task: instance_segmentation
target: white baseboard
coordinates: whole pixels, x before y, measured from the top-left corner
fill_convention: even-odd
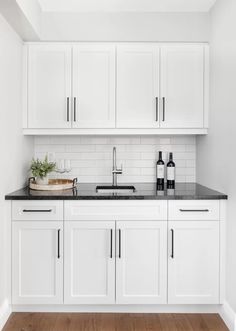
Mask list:
[[[84,312],[88,313],[92,312],[96,313],[100,313],[104,312],[109,313],[218,313],[220,309],[221,305],[166,305],[168,304],[160,305],[114,305],[109,305],[12,305],[12,312],[80,312]]]
[[[12,311],[11,312],[11,307],[8,301],[9,300],[5,300],[1,306],[0,307],[0,331],[2,330],[10,315]]]
[[[236,314],[232,308],[228,303],[229,302],[225,302],[221,307],[219,311],[219,313],[221,317],[229,329],[231,331],[236,331]]]

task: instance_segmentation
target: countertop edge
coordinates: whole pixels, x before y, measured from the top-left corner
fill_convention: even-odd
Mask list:
[[[5,200],[59,200],[63,201],[76,200],[113,200],[111,201],[118,200],[165,200],[227,200],[228,196],[221,192],[209,188],[197,183],[177,183],[176,188],[174,192],[169,192],[165,186],[165,191],[156,191],[156,187],[155,183],[133,183],[137,189],[136,194],[129,194],[125,193],[119,194],[95,194],[97,184],[93,183],[81,183],[78,189],[62,191],[31,191],[27,186],[21,189],[5,195]]]

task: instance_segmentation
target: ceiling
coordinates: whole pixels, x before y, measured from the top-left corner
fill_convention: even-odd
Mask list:
[[[217,0],[38,0],[41,6],[43,11],[58,12],[208,12]]]

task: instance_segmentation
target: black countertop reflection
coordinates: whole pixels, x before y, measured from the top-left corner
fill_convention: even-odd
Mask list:
[[[106,185],[108,184],[94,183],[79,183],[77,188],[68,190],[58,191],[37,191],[26,188],[21,189],[5,196],[5,200],[206,200],[210,200],[227,199],[227,195],[216,191],[196,183],[177,183],[174,190],[169,190],[165,188],[163,191],[157,191],[155,183],[142,183],[122,184],[125,185],[134,185],[136,189],[134,193],[96,193],[96,185]]]

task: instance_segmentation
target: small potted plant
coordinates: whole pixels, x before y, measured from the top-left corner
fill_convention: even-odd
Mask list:
[[[41,185],[47,185],[48,183],[48,174],[56,170],[56,163],[50,162],[48,162],[48,160],[47,156],[44,157],[46,158],[42,161],[38,159],[32,159],[30,170],[31,170],[33,176],[34,176],[36,180],[36,184]]]

